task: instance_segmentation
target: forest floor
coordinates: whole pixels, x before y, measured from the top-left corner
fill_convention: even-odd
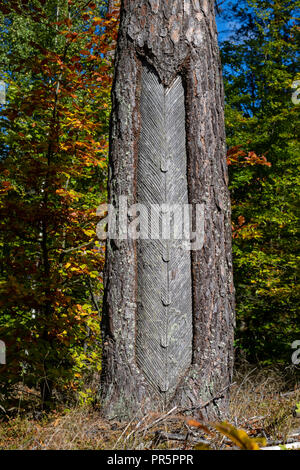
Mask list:
[[[68,408],[61,406],[46,415],[34,410],[24,411],[20,396],[18,410],[9,417],[1,405],[2,416],[0,423],[0,449],[40,450],[119,449],[139,450],[150,449],[174,449],[189,450],[198,445],[199,448],[208,446],[213,449],[233,449],[236,442],[225,434],[216,430],[214,426],[200,424],[188,417],[174,411],[163,415],[149,414],[138,422],[124,423],[103,420],[95,407],[74,405]],[[231,388],[230,414],[225,420],[236,428],[245,430],[249,437],[259,440],[263,439],[267,445],[272,445],[300,441],[300,418],[293,414],[295,407],[300,401],[300,386],[294,371],[277,368],[248,367],[239,368],[235,375],[235,381]]]

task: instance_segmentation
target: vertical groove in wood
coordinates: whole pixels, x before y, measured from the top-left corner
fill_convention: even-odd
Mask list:
[[[138,279],[137,328],[136,353],[137,363],[152,386],[166,397],[175,391],[178,382],[191,363],[192,351],[192,307],[191,262],[190,252],[184,249],[180,240],[175,240],[171,231],[171,239],[139,240],[137,247]],[[137,184],[137,202],[146,205],[150,216],[150,204],[158,204],[161,208],[164,203],[170,206],[178,205],[177,211],[182,211],[184,204],[188,204],[187,171],[184,92],[181,76],[177,77],[169,87],[164,86],[155,72],[146,65],[142,67],[140,112],[141,116],[141,126],[138,155]],[[165,213],[166,223],[169,216]]]

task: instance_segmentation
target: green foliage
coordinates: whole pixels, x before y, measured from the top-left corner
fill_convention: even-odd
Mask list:
[[[300,77],[297,73],[297,46],[299,39],[299,31],[295,24],[295,11],[300,2],[249,0],[246,4],[236,5],[233,11],[233,18],[238,26],[230,39],[221,43],[221,48],[224,71],[226,102],[226,120],[228,147],[240,146],[233,151],[234,159],[229,158],[230,186],[232,201],[234,239],[233,244],[234,266],[237,306],[237,326],[236,341],[237,347],[245,352],[251,361],[290,361],[292,341],[300,336],[298,316],[299,300],[299,286],[296,279],[296,269],[299,258],[297,199],[299,194],[299,144],[297,138],[297,131],[299,124],[299,105],[292,102],[292,83]],[[249,155],[250,151],[268,160],[245,165],[244,155]],[[245,152],[238,156],[238,150]]]
[[[102,16],[103,1],[84,3],[78,0],[36,1],[21,7],[19,2],[5,3],[0,9],[0,34],[5,46],[1,56],[1,74],[8,84],[7,103],[1,108],[0,163],[0,335],[7,345],[7,365],[1,368],[0,389],[6,394],[15,383],[21,381],[26,385],[40,387],[44,401],[49,399],[53,388],[76,390],[89,370],[101,370],[99,323],[104,247],[96,238],[96,210],[99,204],[106,199],[106,176],[108,119],[110,106],[110,89],[112,77],[112,63],[110,51],[116,34],[116,19]]]

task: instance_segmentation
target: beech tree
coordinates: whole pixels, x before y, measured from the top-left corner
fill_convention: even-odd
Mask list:
[[[58,2],[49,0],[37,2],[1,2],[0,7],[0,35],[3,46],[0,55],[1,77],[5,78],[7,89],[7,102],[0,107],[0,338],[6,345],[7,363],[0,366],[0,396],[10,397],[20,382],[27,386],[40,388],[43,409],[50,407],[54,389],[62,393],[79,391],[84,384],[84,371],[90,371],[93,365],[100,369],[99,320],[99,308],[95,292],[101,293],[104,258],[103,248],[96,236],[96,208],[105,196],[105,186],[109,97],[111,85],[111,46],[115,38],[115,26],[118,18],[105,17],[104,2],[85,4],[79,0]]]
[[[157,411],[175,406],[201,417],[210,418],[226,411],[233,364],[234,292],[232,273],[230,205],[225,146],[223,88],[214,11],[214,1],[210,0],[133,0],[122,0],[112,99],[108,192],[110,204],[118,210],[120,198],[126,196],[128,204],[191,204],[194,208],[192,215],[193,227],[201,221],[195,207],[202,206],[203,243],[195,249],[186,250],[169,240],[137,240],[124,236],[107,238],[103,323],[103,363],[101,389],[103,413],[108,416],[123,419],[152,410]]]

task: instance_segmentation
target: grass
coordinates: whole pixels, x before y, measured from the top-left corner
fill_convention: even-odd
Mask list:
[[[68,409],[60,408],[46,415],[39,412],[36,408],[34,391],[22,390],[19,394],[11,416],[3,415],[0,425],[0,449],[5,450],[17,449],[26,450],[44,449],[48,450],[115,449],[192,449],[198,442],[207,441],[213,449],[232,449],[232,443],[223,435],[209,428],[211,433],[192,422],[186,417],[175,412],[163,417],[154,413],[146,416],[140,422],[124,423],[103,420],[93,405],[85,406],[76,405]],[[269,443],[287,442],[288,437],[294,430],[300,432],[300,419],[293,417],[293,407],[300,402],[300,388],[293,370],[288,369],[251,367],[241,366],[236,373],[235,382],[231,390],[230,413],[226,420],[240,429],[244,429],[250,437],[266,437]],[[31,411],[28,411],[28,403],[31,403]],[[28,395],[30,399],[26,401],[24,395]]]

